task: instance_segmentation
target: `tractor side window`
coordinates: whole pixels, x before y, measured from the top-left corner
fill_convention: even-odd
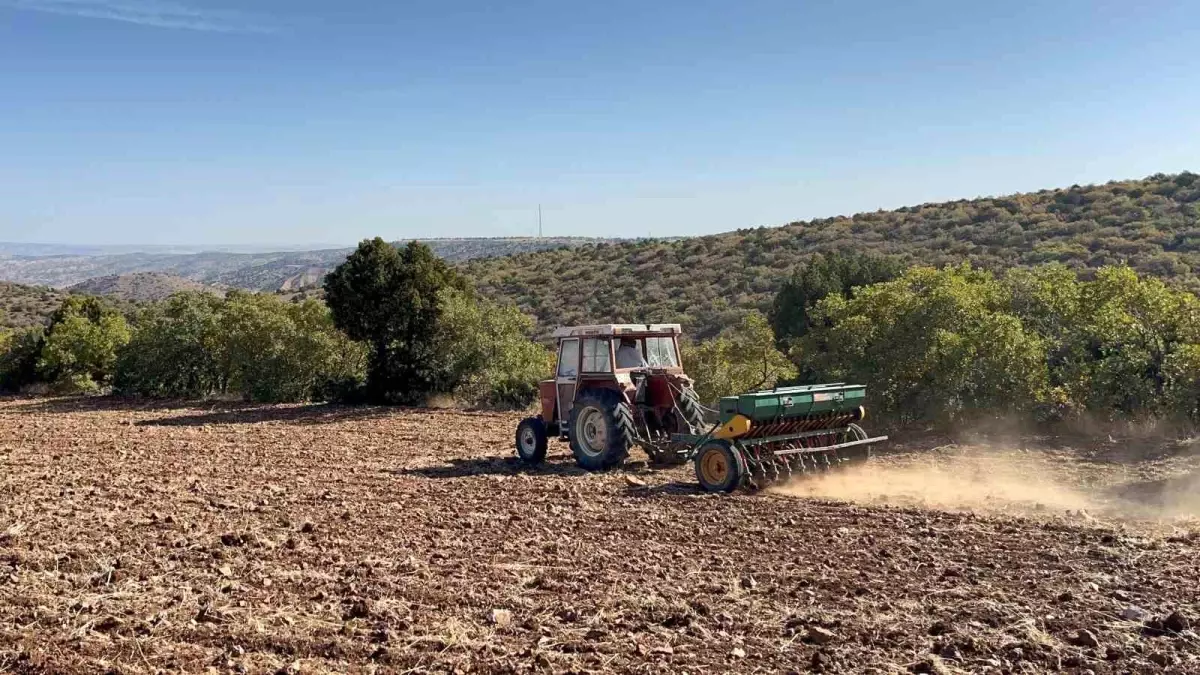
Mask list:
[[[647,362],[650,367],[678,367],[679,363],[677,357],[674,345],[674,341],[668,337],[651,337],[646,339],[646,358]]]
[[[578,339],[568,339],[562,341],[560,351],[558,369],[558,377],[568,378],[577,376],[577,365],[579,361],[579,343]]]
[[[585,339],[583,345],[583,359],[582,370],[586,373],[606,373],[612,371],[608,341],[596,339]]]

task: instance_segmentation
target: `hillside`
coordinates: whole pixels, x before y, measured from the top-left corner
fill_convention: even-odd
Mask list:
[[[154,272],[178,276],[195,282],[268,291],[291,289],[322,278],[324,274],[342,261],[353,249],[340,248],[309,251],[286,251],[262,253],[242,253],[219,251],[186,254],[153,252],[131,252],[115,254],[84,253],[45,255],[10,255],[0,258],[0,278],[17,283],[64,288],[95,278]],[[439,255],[452,262],[564,247],[571,247],[603,241],[598,239],[546,237],[542,238],[423,239]],[[51,250],[41,246],[32,250]]]
[[[1124,262],[1141,271],[1200,290],[1200,176],[1187,172],[1176,175],[1155,175],[1145,179],[934,204],[759,228],[669,242],[636,242],[594,245],[468,262],[461,267],[486,295],[512,299],[537,318],[544,332],[556,325],[597,321],[680,321],[691,335],[710,335],[731,324],[747,309],[767,309],[774,294],[801,261],[815,252],[849,249],[897,255],[913,262],[938,265],[966,260],[993,269],[1057,261],[1082,269]]]
[[[218,288],[177,276],[154,272],[144,272],[124,275],[115,275],[93,278],[70,287],[67,291],[74,293],[104,296],[134,302],[156,301],[166,298],[174,293],[184,291],[200,291],[221,292]]]
[[[43,323],[60,304],[67,294],[52,288],[27,286],[0,281],[0,328],[22,328]]]

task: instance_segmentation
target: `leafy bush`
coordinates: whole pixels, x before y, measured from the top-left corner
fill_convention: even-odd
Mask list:
[[[54,390],[63,393],[92,392],[110,384],[118,352],[130,339],[129,327],[124,317],[114,308],[98,298],[73,296],[67,298],[52,315],[37,357],[37,368],[40,379],[50,384]]]
[[[327,308],[312,300],[291,304],[273,296],[235,292],[223,299],[204,293],[179,293],[144,314],[127,348],[122,353],[118,364],[116,387],[120,393],[157,397],[199,398],[216,394],[230,395],[261,402],[280,402],[314,400],[337,394],[347,395],[361,380],[366,355],[362,345],[353,342],[335,328]]]
[[[774,386],[778,382],[795,376],[796,369],[788,358],[776,348],[775,337],[766,318],[761,313],[752,313],[745,316],[738,325],[719,337],[704,342],[685,344],[683,356],[685,369],[696,382],[696,393],[706,405],[715,405],[720,397],[739,394]]]
[[[10,333],[5,333],[0,344],[0,390],[8,392],[18,392],[39,381],[38,362],[44,343],[44,330],[40,327],[33,327]]]
[[[800,346],[801,355],[825,380],[858,382],[868,385],[871,397],[887,412],[906,420],[920,419],[946,421],[982,411],[1030,410],[1045,397],[1048,377],[1043,340],[1010,312],[1010,291],[989,273],[964,266],[939,270],[923,267],[913,268],[897,279],[862,288],[852,299],[833,294],[816,304],[813,327]]]
[[[118,351],[130,340],[130,330],[124,318],[116,314],[109,314],[100,317],[96,323],[83,316],[69,316],[53,327],[46,337],[38,363],[39,371],[58,391],[65,393],[96,391],[111,381]]]
[[[1067,408],[1132,418],[1168,416],[1196,418],[1197,399],[1193,385],[1199,375],[1194,354],[1200,345],[1200,300],[1188,292],[1170,288],[1158,279],[1140,277],[1129,267],[1101,268],[1090,281],[1080,282],[1058,267],[1009,273],[1017,314],[1045,335],[1049,345],[1047,357],[1052,382]]]
[[[903,273],[904,265],[899,259],[854,252],[836,252],[829,254],[817,254],[810,260],[800,265],[775,296],[770,315],[770,322],[781,348],[786,349],[808,333],[811,325],[811,313],[817,302],[830,295],[849,296],[854,288],[893,279]]]
[[[451,380],[457,383],[453,389],[456,399],[476,405],[524,407],[537,400],[539,382],[553,373],[555,355],[548,349],[528,338],[534,327],[533,320],[510,304],[501,304],[475,298],[470,294],[452,290],[444,293],[442,327],[451,361]]]
[[[984,413],[1035,414],[1038,419],[1051,420],[1084,413],[1110,419],[1178,418],[1200,421],[1200,301],[1190,292],[1170,288],[1158,279],[1141,278],[1129,267],[1102,267],[1087,281],[1062,264],[1012,270],[1001,279],[965,264],[939,270],[926,267],[910,269],[899,279],[862,288],[852,299],[832,295],[817,304],[813,315],[817,319],[798,353],[824,380],[854,380],[866,384],[884,412],[905,421],[949,422]]]
[[[174,295],[144,311],[128,344],[119,356],[113,387],[118,393],[163,398],[200,398],[227,391],[228,382],[228,364],[222,351],[221,328],[221,311],[224,302],[221,298],[205,293],[184,292]]]

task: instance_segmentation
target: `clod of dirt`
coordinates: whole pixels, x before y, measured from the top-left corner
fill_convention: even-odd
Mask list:
[[[300,533],[312,533],[315,529],[315,525],[310,521],[305,521],[302,525],[300,529]]]
[[[913,673],[929,675],[940,675],[947,674],[950,672],[937,658],[931,658],[917,663],[910,666],[909,671]]]
[[[1093,648],[1098,648],[1100,645],[1098,638],[1092,631],[1084,629],[1076,632],[1071,638],[1070,642],[1077,646]]]
[[[226,619],[225,613],[212,607],[211,604],[204,604],[200,609],[194,619],[198,623],[212,623],[217,624],[224,623]]]
[[[120,619],[113,616],[107,616],[94,624],[93,629],[99,632],[110,632],[118,630],[125,623]]]
[[[1191,628],[1191,621],[1185,616],[1177,611],[1173,611],[1167,618],[1163,620],[1163,627],[1168,631],[1175,633],[1181,633]]]
[[[954,627],[947,622],[939,620],[933,623],[930,627],[928,633],[932,636],[942,636],[954,632]]]
[[[962,650],[955,644],[948,644],[937,653],[944,659],[954,661],[961,661],[963,658]]]
[[[503,629],[509,627],[512,622],[512,615],[509,610],[501,609],[493,609],[491,613],[491,623],[498,628]]]
[[[634,487],[644,488],[648,486],[647,482],[634,476],[628,475],[625,478],[626,483],[631,486]]]
[[[837,635],[830,631],[820,627],[810,627],[807,632],[805,637],[806,641],[813,644],[822,645],[829,644],[837,639]]]
[[[651,654],[664,655],[674,655],[674,649],[669,645],[663,645],[652,648],[650,651]]]
[[[1124,609],[1120,612],[1120,616],[1123,620],[1141,622],[1147,617],[1147,612],[1141,608],[1136,606],[1131,606]]]
[[[350,619],[360,619],[369,617],[372,613],[372,608],[370,602],[360,598],[351,602],[349,607],[345,614],[345,618]]]

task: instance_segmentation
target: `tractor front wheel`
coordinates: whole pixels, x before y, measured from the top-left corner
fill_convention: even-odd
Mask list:
[[[572,451],[579,466],[588,470],[603,470],[619,465],[626,459],[634,442],[634,428],[631,408],[618,393],[608,390],[583,392],[577,399],[570,412],[568,435]]]
[[[694,460],[696,474],[701,487],[707,492],[732,492],[739,485],[746,470],[745,464],[738,451],[728,441],[715,439],[704,444],[697,453]]]
[[[547,451],[547,433],[546,424],[538,417],[529,417],[519,423],[516,433],[516,448],[518,456],[522,461],[533,464],[542,462],[545,458]]]

